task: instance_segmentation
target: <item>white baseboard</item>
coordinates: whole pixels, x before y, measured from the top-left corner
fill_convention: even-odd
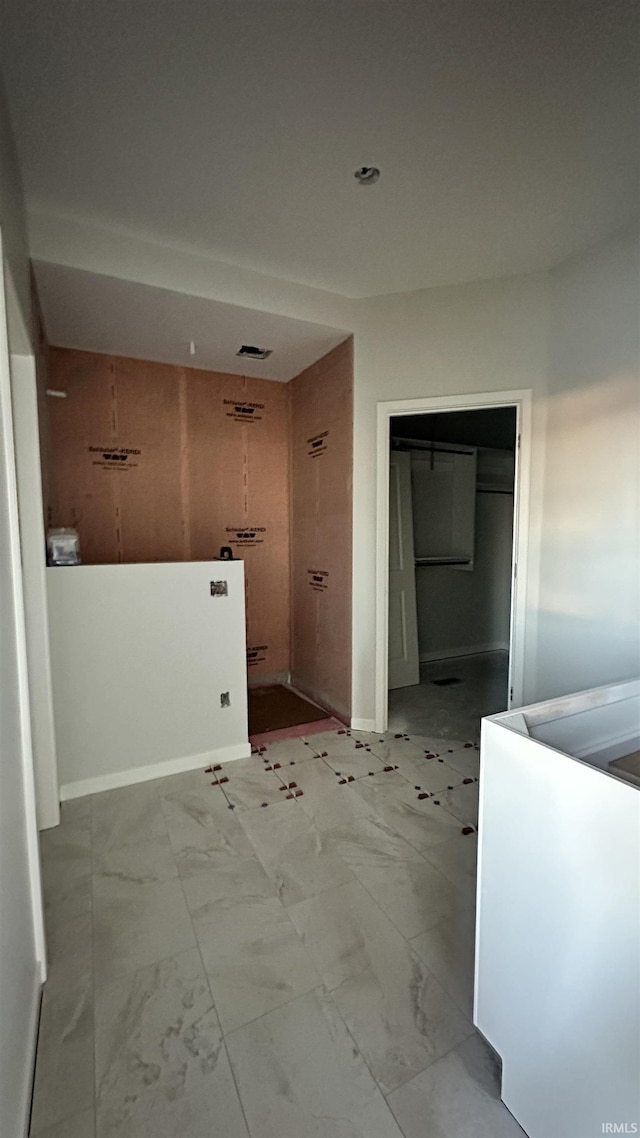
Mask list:
[[[60,787],[60,800],[64,801],[88,795],[189,771],[212,764],[224,763],[251,756],[251,746],[248,742],[223,747],[200,754],[182,757],[148,765],[106,774],[65,784]]]
[[[357,718],[351,718],[351,729],[355,730],[371,732],[375,732],[375,719]]]
[[[496,651],[509,651],[509,646],[508,642],[495,642],[493,643],[452,649],[444,649],[429,653],[421,653],[419,658],[421,663],[434,662],[440,660],[450,659]]]

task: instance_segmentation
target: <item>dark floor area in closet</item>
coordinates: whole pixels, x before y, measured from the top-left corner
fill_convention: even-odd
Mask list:
[[[249,735],[252,736],[318,721],[329,717],[330,714],[283,685],[249,688],[248,699]]]

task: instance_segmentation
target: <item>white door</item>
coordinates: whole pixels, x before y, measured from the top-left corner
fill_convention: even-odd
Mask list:
[[[389,490],[389,627],[388,650],[388,687],[391,689],[419,684],[419,664],[412,501],[411,478],[411,457],[408,452],[392,451],[390,457]]]

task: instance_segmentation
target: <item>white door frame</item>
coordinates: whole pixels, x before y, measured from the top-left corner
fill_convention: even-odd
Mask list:
[[[388,696],[389,482],[390,425],[393,416],[473,410],[511,406],[516,408],[516,431],[519,442],[516,448],[512,561],[508,707],[521,705],[524,699],[525,617],[526,613],[532,411],[532,391],[525,389],[383,401],[377,404],[376,588],[375,721],[376,732],[386,730],[388,722]]]

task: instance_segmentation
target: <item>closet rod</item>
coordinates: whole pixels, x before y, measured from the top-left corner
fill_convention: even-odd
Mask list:
[[[392,449],[406,449],[415,450],[419,449],[437,453],[473,455],[474,451],[466,449],[456,448],[453,444],[449,446],[439,446],[419,440],[414,440],[395,438],[392,441]]]

